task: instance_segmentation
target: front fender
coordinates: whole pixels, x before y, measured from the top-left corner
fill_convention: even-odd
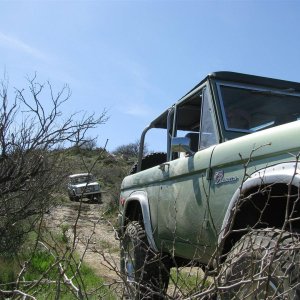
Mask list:
[[[145,230],[149,244],[152,250],[157,251],[158,251],[158,249],[155,243],[153,235],[153,231],[152,227],[150,211],[148,197],[147,198],[147,193],[143,191],[136,191],[131,194],[126,200],[124,206],[124,210],[122,224],[124,226],[128,208],[133,202],[135,202],[140,205],[142,213],[143,218],[143,222]]]
[[[300,167],[297,162],[289,162],[287,163],[283,163],[268,167],[258,171],[254,172],[249,178],[244,181],[241,185],[235,192],[230,202],[225,215],[222,225],[218,240],[219,246],[223,241],[225,236],[230,229],[230,224],[231,224],[237,202],[239,201],[241,195],[245,194],[251,189],[258,187],[258,188],[265,185],[280,183],[283,183],[287,185],[293,185],[299,188],[300,184]]]

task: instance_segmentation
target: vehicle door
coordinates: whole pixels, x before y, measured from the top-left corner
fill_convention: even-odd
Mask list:
[[[204,261],[209,257],[211,241],[215,235],[214,229],[210,227],[208,206],[209,194],[210,162],[213,150],[218,140],[214,111],[208,87],[204,86],[196,93],[177,105],[175,111],[176,117],[174,118],[173,131],[173,138],[185,135],[191,138],[190,147],[192,151],[188,153],[173,153],[173,159],[168,162],[161,167],[161,171],[164,175],[160,188],[158,207],[158,236],[163,246],[169,251],[174,251],[176,255],[186,257],[198,257],[198,259]]]

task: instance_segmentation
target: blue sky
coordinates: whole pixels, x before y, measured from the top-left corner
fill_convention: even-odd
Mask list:
[[[83,111],[100,113],[106,108],[110,117],[109,121],[90,134],[94,136],[98,134],[98,146],[102,146],[108,138],[108,150],[113,150],[118,146],[136,141],[144,127],[153,119],[187,92],[209,73],[222,70],[234,71],[296,81],[300,82],[300,1],[271,1],[224,1],[191,1],[149,0],[131,1],[6,1],[0,0],[0,74],[8,74],[10,88],[22,88],[27,86],[25,78],[37,72],[39,81],[43,82],[49,80],[58,91],[65,83],[71,87],[72,95],[63,113],[69,114],[75,111]],[[150,150],[158,149],[165,140],[152,139],[147,142]],[[48,98],[43,105],[47,106]]]

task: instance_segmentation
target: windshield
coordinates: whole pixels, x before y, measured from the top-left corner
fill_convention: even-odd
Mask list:
[[[91,182],[93,180],[93,176],[91,175],[81,175],[83,176],[78,176],[71,179],[71,182],[74,184],[78,184],[82,183]]]
[[[300,95],[292,91],[284,91],[268,90],[257,87],[239,86],[224,84],[218,84],[218,90],[221,101],[221,105],[223,117],[226,129],[231,131],[252,132],[294,121],[300,119]]]

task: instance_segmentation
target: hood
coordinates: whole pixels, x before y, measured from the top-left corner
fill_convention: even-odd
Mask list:
[[[300,141],[299,137],[300,131],[300,120],[271,128],[254,133],[219,144],[215,147],[212,160],[212,166],[222,164],[230,163],[234,161],[248,160],[250,156],[253,159],[261,157],[269,157],[269,163],[273,162],[271,157],[280,155],[289,156],[291,159],[295,159],[292,154],[296,154],[300,152]]]
[[[76,184],[76,187],[85,188],[83,187],[90,186],[96,186],[100,184],[97,182],[91,182],[87,184],[87,183]]]

